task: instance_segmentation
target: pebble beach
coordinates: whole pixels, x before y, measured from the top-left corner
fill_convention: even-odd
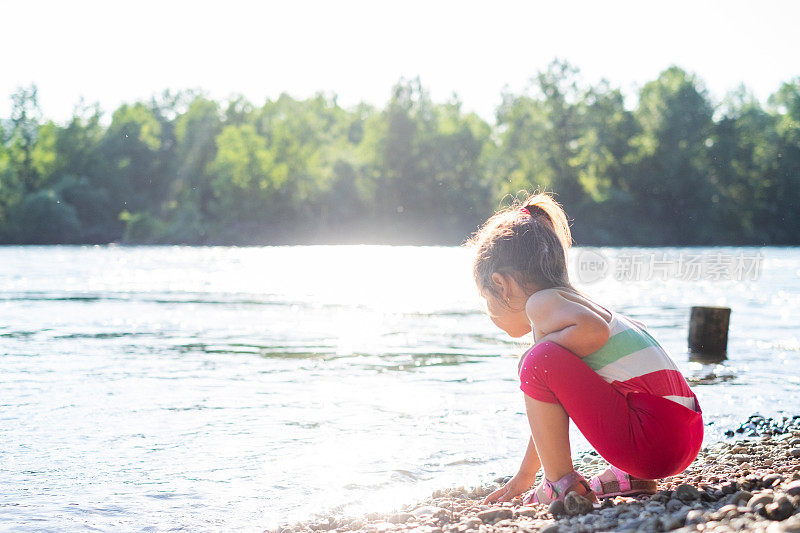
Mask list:
[[[708,532],[751,531],[771,533],[800,532],[800,416],[784,417],[778,420],[754,414],[737,427],[727,430],[727,440],[708,444],[684,473],[659,481],[659,492],[650,496],[612,498],[595,505],[573,493],[564,501],[548,505],[523,505],[520,499],[501,504],[482,505],[483,498],[501,485],[507,478],[499,478],[490,483],[471,488],[458,487],[436,491],[427,500],[400,508],[388,514],[374,513],[358,517],[320,517],[310,521],[284,525],[267,531],[274,533],[324,531],[376,533],[410,531],[430,533],[499,532],[565,532],[704,531]],[[591,452],[577,458],[575,466],[587,479],[609,466],[596,453]]]

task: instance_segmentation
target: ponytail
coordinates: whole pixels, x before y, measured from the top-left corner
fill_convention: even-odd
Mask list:
[[[534,221],[548,224],[561,242],[565,255],[572,245],[572,233],[569,228],[569,222],[566,214],[560,204],[553,199],[548,193],[541,192],[532,194],[522,203],[522,207],[530,214]]]
[[[549,223],[549,225],[561,242],[565,252],[571,247],[572,242],[571,232],[566,214],[562,207],[548,193],[536,193],[531,195],[522,203],[522,207],[529,212],[531,216],[534,220]]]

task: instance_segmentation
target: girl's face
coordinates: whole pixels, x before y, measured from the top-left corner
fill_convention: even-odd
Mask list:
[[[531,332],[531,325],[525,309],[527,298],[523,291],[512,281],[513,285],[505,285],[504,290],[500,291],[500,297],[479,287],[480,294],[486,300],[486,311],[493,323],[512,337],[516,338],[521,337]],[[502,299],[504,293],[506,300]]]

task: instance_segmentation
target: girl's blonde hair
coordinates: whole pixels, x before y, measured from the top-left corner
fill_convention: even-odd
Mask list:
[[[488,219],[464,245],[475,248],[473,271],[476,283],[485,291],[499,297],[491,275],[495,272],[511,275],[526,291],[555,287],[572,287],[569,280],[567,266],[567,250],[573,244],[567,216],[561,206],[546,192],[530,194],[523,202],[515,199],[511,205],[501,210]]]

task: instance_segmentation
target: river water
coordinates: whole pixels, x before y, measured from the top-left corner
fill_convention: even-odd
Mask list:
[[[262,530],[274,524],[328,512],[356,513],[393,509],[451,485],[473,485],[515,472],[527,441],[527,425],[514,371],[526,341],[510,339],[485,316],[471,277],[469,250],[453,247],[336,246],[240,248],[212,247],[109,247],[1,247],[0,259],[0,528],[25,531],[86,529]],[[604,305],[644,322],[692,380],[704,410],[708,440],[724,439],[723,432],[754,411],[769,415],[797,413],[800,381],[800,250],[793,248],[573,249],[571,267],[577,286]],[[724,305],[732,308],[728,361],[718,364],[690,363],[685,344],[691,305]],[[700,273],[658,270],[659,265],[685,265],[690,255],[705,264],[749,257],[749,269],[722,276],[711,266]],[[574,429],[574,449],[587,450],[587,444]],[[649,265],[650,271],[631,274],[630,264]]]

